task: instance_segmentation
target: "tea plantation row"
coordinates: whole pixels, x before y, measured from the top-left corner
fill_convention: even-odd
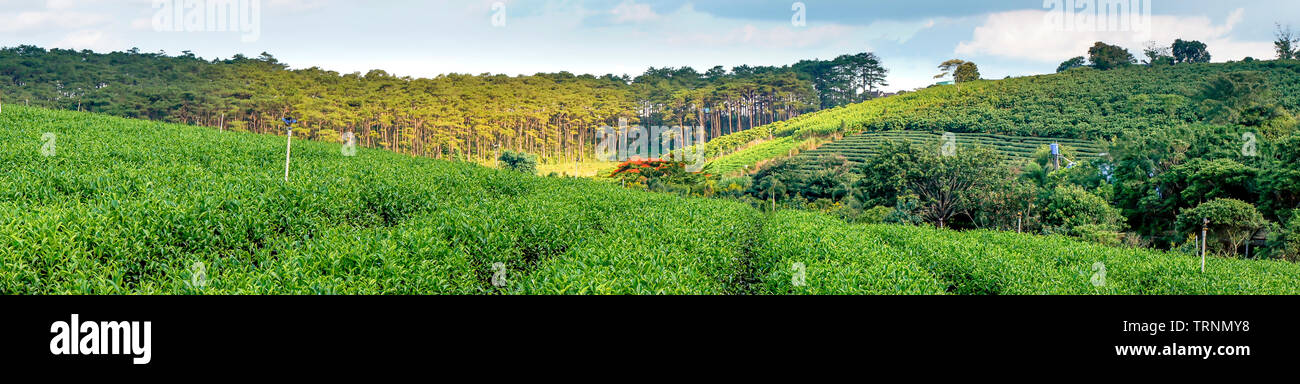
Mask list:
[[[363,148],[356,157],[342,156],[339,144],[295,141],[290,182],[283,181],[284,137],[222,133],[209,129],[48,110],[6,106],[0,116],[0,294],[925,294],[1296,293],[1300,267],[1288,263],[1211,260],[1210,274],[1200,275],[1198,260],[1189,256],[1095,246],[1063,239],[980,232],[958,233],[911,227],[853,226],[812,212],[763,213],[743,203],[638,192],[595,181],[535,177]],[[1091,265],[1104,261],[1108,283],[1093,285]]]
[[[1083,69],[1057,74],[1013,78],[934,87],[817,112],[715,139],[707,152],[715,173],[731,173],[759,163],[789,156],[789,150],[814,139],[867,132],[907,131],[968,133],[1097,141],[1112,140],[1127,131],[1141,131],[1183,126],[1209,120],[1206,110],[1194,97],[1207,80],[1219,75],[1248,72],[1263,75],[1269,90],[1268,100],[1290,111],[1300,110],[1300,60],[1280,60],[1225,63],[1190,64],[1155,68],[1138,66],[1106,71]],[[784,139],[780,148],[772,148],[775,144],[753,145],[754,140]]]
[[[816,160],[824,158],[842,158],[850,164],[861,164],[877,154],[877,149],[886,142],[904,140],[929,146],[938,150],[946,140],[942,134],[918,131],[884,131],[858,134],[820,146],[816,149],[799,153],[793,160],[798,164],[800,169],[806,171],[819,170]],[[1069,160],[1082,161],[1094,159],[1106,152],[1105,144],[1101,142],[1073,139],[1056,139],[985,134],[958,133],[952,134],[954,149],[972,145],[985,146],[993,149],[1004,155],[1008,162],[1022,162],[1032,160],[1036,152],[1055,142],[1070,149],[1072,153],[1077,153],[1079,157]]]

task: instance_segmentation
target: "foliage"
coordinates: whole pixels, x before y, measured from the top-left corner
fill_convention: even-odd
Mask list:
[[[1175,59],[1171,54],[1171,48],[1167,46],[1161,46],[1153,41],[1149,43],[1142,53],[1146,56],[1145,64],[1149,66],[1160,66],[1175,65]]]
[[[786,157],[793,153],[799,147],[807,145],[808,141],[802,141],[789,137],[785,137],[767,141],[758,141],[741,151],[712,161],[706,165],[704,170],[709,173],[728,174],[739,172],[754,172],[762,165],[776,159]]]
[[[756,286],[753,293],[764,294],[872,294],[876,295],[895,294],[941,295],[945,293],[944,284],[901,248],[891,246],[880,236],[867,233],[862,226],[849,226],[819,214],[796,211],[780,211],[762,230],[763,243],[756,251],[756,269],[762,273],[762,283]]]
[[[952,75],[954,83],[963,83],[971,81],[979,80],[980,76],[978,66],[974,63],[957,59],[953,59],[944,62],[939,65],[940,73],[933,78],[937,79],[941,79]]]
[[[0,93],[8,104],[21,102],[50,108],[97,112],[116,116],[227,128],[237,132],[282,133],[279,120],[292,112],[309,139],[331,142],[335,134],[355,133],[360,147],[381,148],[415,155],[490,163],[497,155],[497,148],[534,153],[544,162],[587,162],[597,143],[596,127],[617,125],[621,119],[645,126],[703,126],[709,139],[816,111],[824,98],[829,106],[861,101],[872,96],[855,91],[862,87],[873,89],[883,84],[884,69],[873,54],[847,55],[834,61],[804,61],[796,66],[716,68],[702,74],[691,68],[651,68],[638,77],[577,75],[565,72],[527,76],[447,74],[433,78],[398,77],[381,70],[345,74],[314,68],[292,70],[270,54],[207,60],[186,52],[179,56],[136,51],[101,53],[24,46],[0,49]]]
[[[831,108],[868,100],[874,97],[874,91],[880,87],[888,85],[885,80],[888,71],[881,63],[880,58],[871,52],[848,55],[842,55],[831,61],[813,60],[805,60],[794,65],[792,69],[804,78],[811,79],[813,87],[818,90],[818,97],[822,108]]]
[[[1298,36],[1291,30],[1290,26],[1284,27],[1278,23],[1274,45],[1275,51],[1279,60],[1283,60],[1300,59],[1300,36]]]
[[[1173,44],[1171,48],[1172,54],[1176,63],[1207,63],[1211,61],[1211,56],[1207,49],[1206,44],[1198,41],[1186,41],[1178,38]]]
[[[1288,114],[1272,101],[1274,97],[1270,91],[1267,79],[1262,73],[1251,71],[1242,71],[1215,75],[1205,81],[1193,97],[1203,104],[1213,122],[1238,124],[1248,126],[1262,126],[1266,122],[1276,117]]]
[[[610,173],[609,177],[619,180],[629,186],[642,187],[657,191],[665,191],[669,185],[684,186],[690,186],[702,183],[709,176],[687,171],[688,162],[657,159],[651,159],[641,160],[637,159],[621,163]]]
[[[1258,175],[1258,170],[1250,164],[1264,164],[1274,147],[1267,141],[1259,140],[1256,157],[1244,156],[1242,137],[1251,130],[1224,126],[1195,125],[1186,127],[1129,132],[1122,136],[1113,152],[1114,158],[1112,178],[1114,182],[1115,204],[1122,209],[1131,227],[1143,234],[1157,239],[1156,243],[1165,246],[1180,242],[1186,237],[1173,233],[1179,212],[1215,198],[1235,198],[1250,201],[1256,200],[1263,184],[1253,175]]]
[[[1085,236],[1099,232],[1115,233],[1114,238],[1118,242],[1118,231],[1122,230],[1122,219],[1119,209],[1113,207],[1104,199],[1083,189],[1076,185],[1065,185],[1057,187],[1046,201],[1044,217],[1044,224],[1057,229],[1051,231],[1074,236]]]
[[[1060,73],[1077,68],[1081,68],[1087,66],[1087,58],[1082,56],[1078,56],[1061,63],[1055,72]]]
[[[905,208],[907,192],[897,188],[878,190],[861,180],[877,180],[879,188],[898,173],[864,174],[855,169],[880,154],[884,142],[903,139],[934,146],[942,140],[941,132],[953,133],[959,144],[978,144],[997,148],[1020,181],[1001,181],[980,193],[1012,200],[1000,203],[987,200],[954,218],[954,227],[1014,230],[1018,213],[1025,212],[1020,227],[1029,232],[1053,232],[1045,222],[1045,201],[1058,186],[1077,185],[1121,210],[1123,220],[1134,233],[1120,236],[1126,243],[1168,248],[1187,240],[1176,232],[1178,214],[1215,198],[1230,198],[1257,203],[1265,219],[1283,223],[1300,204],[1300,174],[1292,164],[1299,163],[1300,138],[1295,138],[1296,120],[1290,111],[1300,109],[1300,63],[1285,61],[1245,61],[1220,64],[1178,65],[1165,67],[1133,66],[1106,71],[1076,70],[1060,74],[968,83],[959,93],[954,87],[938,87],[810,114],[769,126],[775,139],[742,149],[714,161],[713,165],[723,164],[776,167],[772,159],[791,157],[793,148],[805,148],[772,171],[792,190],[784,196],[793,202],[806,198],[805,181],[815,176],[826,180],[825,169],[849,167],[848,179],[856,179],[847,197],[838,200],[837,216],[856,217],[863,210],[879,205]],[[1061,143],[1066,151],[1059,170],[1049,164],[1046,144]],[[916,207],[895,210],[895,215],[917,213]],[[1098,234],[1109,239],[1113,233]]]
[[[813,150],[801,152],[794,160],[801,163],[798,168],[805,170],[811,170],[816,168],[815,164],[809,164],[809,160],[825,157],[841,157],[853,164],[861,164],[879,153],[881,146],[890,141],[905,141],[937,147],[944,141],[944,136],[938,133],[918,131],[887,131],[857,134],[820,146]],[[1095,158],[1106,151],[1107,145],[1101,141],[1070,139],[1058,139],[970,133],[956,133],[952,136],[958,145],[978,145],[994,149],[1010,161],[1031,161],[1054,142],[1071,148],[1070,158],[1081,161]]]
[[[1282,251],[1276,254],[1282,259],[1294,262],[1300,260],[1300,215],[1293,215],[1292,219],[1285,226],[1285,230],[1280,237],[1284,242],[1281,247]]]
[[[1270,217],[1276,218],[1280,221],[1294,215],[1293,210],[1300,209],[1300,167],[1296,166],[1300,161],[1300,133],[1294,133],[1275,146],[1277,162],[1272,166],[1263,167],[1260,173],[1258,188],[1261,192],[1261,209]]]
[[[338,143],[295,142],[290,182],[280,179],[284,140],[268,136],[7,105],[0,120],[0,234],[0,294],[733,294],[745,243],[755,240],[753,229],[762,216],[746,204],[630,191],[605,182],[539,177],[462,163],[414,157],[364,148],[354,157],[341,156]],[[57,156],[43,157],[39,139],[45,131],[57,133]],[[207,281],[197,280],[197,265],[202,265]],[[503,273],[504,285],[493,285],[494,274]]]
[[[500,155],[499,160],[503,168],[514,171],[526,174],[533,175],[537,173],[537,161],[536,156],[526,153],[507,150]]]
[[[857,218],[856,222],[866,224],[879,224],[884,223],[885,219],[893,213],[894,209],[889,207],[881,206],[877,206],[870,209],[863,211],[861,215]]]
[[[977,231],[959,232],[900,226],[868,226],[863,229],[869,239],[879,238],[935,276],[950,294],[1108,294],[1151,295],[1156,294],[1277,293],[1298,291],[1293,279],[1285,271],[1297,265],[1283,262],[1218,259],[1210,261],[1206,274],[1200,272],[1199,259],[1178,254],[1127,248],[1115,248],[1093,243],[1086,243],[1059,236],[1030,236],[1007,232]],[[1099,262],[1106,270],[1105,284],[1093,284]]]
[[[953,155],[944,155],[936,148],[925,150],[906,142],[885,146],[880,155],[863,165],[863,177],[860,182],[868,195],[895,196],[902,191],[916,195],[918,204],[916,211],[928,221],[941,228],[945,228],[953,217],[974,207],[979,199],[979,191],[998,180],[1009,178],[1005,167],[999,167],[1000,159],[991,149],[980,147],[958,148]]]
[[[1070,71],[1060,74],[975,82],[964,85],[959,93],[955,87],[936,87],[805,115],[771,125],[770,137],[792,137],[798,140],[863,132],[906,131],[976,133],[1070,139],[1110,139],[1128,130],[1171,128],[1205,121],[1197,101],[1190,99],[1209,78],[1222,74],[1241,72],[1257,72],[1264,77],[1272,94],[1272,103],[1289,111],[1300,111],[1300,62],[1257,61],[1155,68],[1136,65],[1108,71]],[[733,153],[743,156],[745,149]]]
[[[967,62],[957,67],[953,75],[955,83],[964,83],[981,79],[980,78],[980,73],[978,67],[975,63]]]
[[[0,222],[0,294],[883,294],[1297,294],[1300,266],[1287,262],[1215,260],[1206,274],[1199,273],[1197,260],[1181,254],[1097,246],[1058,237],[1035,237],[987,231],[955,232],[912,227],[849,225],[819,213],[783,210],[769,216],[745,203],[640,192],[597,181],[541,177],[362,148],[355,157],[340,156],[337,143],[296,142],[290,183],[280,180],[275,156],[284,152],[282,138],[8,105],[0,119]],[[57,156],[42,157],[38,140],[44,132],[57,132]],[[1088,283],[1091,265],[1106,262],[1108,283],[1100,288]],[[804,263],[802,284],[796,284],[794,263]],[[199,264],[207,279],[198,279]]]
[[[1221,159],[1207,160],[1200,158],[1193,158],[1182,164],[1176,166],[1159,176],[1159,181],[1171,187],[1165,191],[1175,206],[1187,207],[1219,198],[1232,198],[1242,200],[1250,200],[1256,196],[1255,182],[1257,170],[1230,159]]]
[[[1268,223],[1254,206],[1241,200],[1231,199],[1215,199],[1183,212],[1178,218],[1178,224],[1179,232],[1186,234],[1199,233],[1203,226],[1203,219],[1209,219],[1209,232],[1210,242],[1219,245],[1214,251],[1229,255],[1236,255],[1245,242],[1259,230],[1265,228]]]
[[[1100,70],[1109,70],[1128,66],[1136,62],[1132,54],[1124,48],[1118,46],[1106,44],[1102,42],[1097,42],[1093,47],[1089,49],[1089,60],[1093,68]]]

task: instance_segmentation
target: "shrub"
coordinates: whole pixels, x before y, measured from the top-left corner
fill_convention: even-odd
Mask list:
[[[1204,219],[1209,219],[1208,234],[1211,244],[1218,245],[1209,249],[1227,255],[1238,255],[1238,249],[1258,231],[1269,224],[1254,205],[1235,199],[1215,199],[1183,212],[1178,218],[1178,231],[1187,234],[1198,234],[1202,228]]]
[[[862,212],[862,213],[857,220],[858,223],[869,224],[879,224],[884,223],[885,219],[894,212],[894,208],[883,206],[877,206]]]
[[[537,173],[537,160],[536,156],[523,152],[519,152],[507,150],[503,152],[499,158],[501,165],[506,169],[526,174],[533,175]]]
[[[1119,209],[1112,207],[1108,202],[1076,185],[1058,186],[1048,198],[1044,215],[1044,224],[1056,228],[1058,232],[1081,237],[1107,237],[1113,234],[1116,242],[1118,242],[1118,231],[1123,230],[1121,214]],[[1110,240],[1104,243],[1111,244]]]
[[[1200,273],[1197,260],[1174,253],[1105,247],[1060,237],[1040,237],[988,231],[959,232],[900,226],[847,224],[820,213],[784,210],[769,216],[752,206],[770,204],[744,196],[745,202],[680,197],[627,190],[609,182],[533,176],[376,150],[344,158],[335,143],[295,142],[291,179],[287,184],[277,177],[281,164],[266,161],[266,154],[283,151],[283,137],[218,133],[215,129],[110,118],[89,114],[6,106],[0,128],[0,171],[0,294],[740,294],[1297,294],[1300,265],[1276,261],[1216,260],[1206,273]],[[59,134],[57,156],[43,157],[33,139],[56,130]],[[1108,274],[1105,286],[1090,285],[1091,266],[1104,261]],[[905,208],[915,200],[905,195],[898,201]]]
[[[1271,251],[1274,258],[1285,260],[1293,262],[1300,261],[1300,215],[1294,215],[1286,226],[1281,228],[1275,228],[1271,232]]]
[[[1083,225],[1073,228],[1071,232],[1076,236],[1087,241],[1108,246],[1120,246],[1122,243],[1122,235],[1118,232],[1114,231],[1111,226],[1090,224],[1088,225]]]

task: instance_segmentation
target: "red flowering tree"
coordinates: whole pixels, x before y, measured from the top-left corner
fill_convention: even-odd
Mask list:
[[[634,159],[621,163],[608,177],[618,179],[630,186],[649,186],[653,184],[670,184],[692,186],[703,182],[708,175],[697,173],[687,172],[687,162],[659,159]]]

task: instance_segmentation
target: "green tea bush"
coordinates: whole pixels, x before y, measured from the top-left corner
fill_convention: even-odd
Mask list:
[[[1211,258],[1207,274],[1199,273],[1199,259],[1188,255],[1103,247],[1058,237],[1036,237],[990,232],[960,233],[905,226],[850,225],[825,215],[803,212],[766,213],[744,202],[681,197],[628,190],[607,182],[542,177],[362,148],[355,158],[341,155],[339,143],[295,142],[289,183],[283,180],[284,138],[6,105],[0,121],[0,294],[948,294],[1294,294],[1300,268],[1287,262]],[[1100,287],[1089,283],[1095,262],[1105,262],[1108,282]],[[54,154],[45,157],[43,135],[54,132]]]
[[[950,132],[958,134],[1002,135],[1018,138],[1050,138],[1072,146],[1070,139],[1090,144],[1111,140],[1127,130],[1149,130],[1176,127],[1212,119],[1191,96],[1197,94],[1205,80],[1220,75],[1244,72],[1257,73],[1275,96],[1269,100],[1288,111],[1300,111],[1300,61],[1253,61],[1243,62],[1152,67],[1133,66],[1107,71],[1079,70],[1049,75],[1021,77],[997,81],[976,81],[957,86],[945,85],[803,115],[786,121],[758,128],[768,130],[777,138],[792,138],[795,147],[812,138],[846,134],[846,140],[854,138],[853,134],[912,130],[917,133]],[[733,164],[744,158],[747,166],[770,158],[758,154],[780,157],[785,153],[753,146],[724,156],[715,162]],[[1284,113],[1277,120],[1266,123],[1263,132],[1271,137],[1281,137],[1295,125]],[[715,139],[728,148],[744,148],[754,133],[743,132]],[[1016,155],[1012,149],[999,147],[1001,151]]]

